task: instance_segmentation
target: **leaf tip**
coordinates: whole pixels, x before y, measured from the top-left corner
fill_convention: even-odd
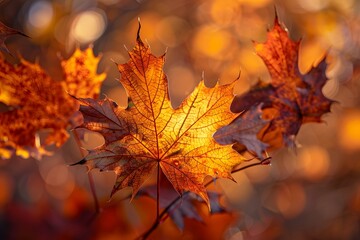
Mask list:
[[[278,13],[275,4],[274,6],[274,21],[275,25],[277,23],[279,23],[278,17]]]
[[[235,79],[234,81],[236,81],[240,79],[241,73],[241,69],[239,69],[238,75]]]
[[[118,189],[115,184],[114,187],[113,187],[111,192],[110,195],[109,200],[112,199],[113,195],[118,191]]]
[[[117,67],[118,65],[118,63],[112,58],[110,58],[111,63],[112,61]]]
[[[141,24],[140,17],[138,17],[138,24],[137,37],[137,41],[141,42],[140,32],[141,28]]]
[[[87,161],[84,159],[80,160],[81,161],[68,165],[71,166],[80,165],[84,165]]]
[[[211,206],[209,197],[207,193],[205,192],[207,191],[198,193],[200,197],[204,200],[208,207],[210,213],[211,211]]]
[[[265,158],[260,161],[262,165],[271,165],[271,161],[272,157],[270,156],[269,156]]]

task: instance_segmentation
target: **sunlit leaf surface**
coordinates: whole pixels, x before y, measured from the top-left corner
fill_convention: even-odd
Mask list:
[[[203,80],[177,109],[173,109],[168,96],[168,82],[162,70],[165,58],[152,55],[148,46],[146,46],[138,36],[136,45],[133,50],[129,52],[130,59],[128,63],[118,65],[121,76],[120,81],[126,89],[130,99],[129,105],[125,110],[109,99],[102,100],[84,99],[79,99],[81,105],[80,110],[84,117],[84,123],[82,127],[101,133],[105,139],[105,144],[93,150],[79,163],[103,170],[113,170],[118,176],[112,193],[129,186],[133,188],[133,196],[137,193],[140,187],[155,169],[161,170],[179,193],[190,191],[200,195],[209,205],[209,200],[203,183],[205,176],[219,177],[232,179],[230,172],[233,167],[241,162],[244,158],[232,149],[231,145],[222,146],[215,142],[212,136],[217,129],[230,123],[238,115],[231,112],[229,107],[233,97],[233,83],[225,85],[217,85],[213,88],[206,87]]]

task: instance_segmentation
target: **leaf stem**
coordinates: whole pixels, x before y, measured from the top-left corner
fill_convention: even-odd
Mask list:
[[[90,170],[88,168],[87,174],[91,192],[94,200],[95,210],[95,217],[100,211],[100,207],[98,199],[96,192],[93,176]],[[74,130],[72,131],[76,142],[80,152],[83,158],[85,157],[85,150],[81,147],[82,145],[80,138],[76,130]]]
[[[165,216],[173,205],[179,201],[182,197],[190,193],[191,192],[187,191],[183,195],[176,198],[165,208],[163,210],[160,214],[157,214],[157,218],[156,220],[150,228],[140,236],[139,237],[138,239],[144,240],[148,238],[153,231],[157,228],[159,224],[163,222]],[[231,174],[232,173],[235,173],[252,167],[260,165],[268,165],[270,162],[271,157],[265,157],[267,158],[261,160],[258,162],[244,166],[240,168],[232,170]],[[210,185],[210,184],[214,182],[215,181],[211,180],[204,185],[206,187]],[[157,196],[157,201],[158,203],[159,196]],[[157,188],[159,189],[159,184]]]
[[[95,215],[97,215],[100,211],[100,207],[96,191],[95,187],[94,180],[93,176],[90,170],[88,168],[87,174],[89,182],[92,195],[94,200],[95,210]]]
[[[156,221],[157,221],[161,220],[159,219],[160,207],[160,176],[161,178],[160,171],[160,163],[158,163],[157,172],[157,196],[156,200],[157,204],[157,210],[156,217],[157,215]]]

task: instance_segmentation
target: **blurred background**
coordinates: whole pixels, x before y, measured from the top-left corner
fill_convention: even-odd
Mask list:
[[[1,0],[0,5],[0,21],[29,35],[31,39],[18,36],[9,37],[6,42],[10,51],[21,55],[31,62],[37,61],[56,81],[62,79],[59,57],[68,58],[76,47],[84,48],[92,44],[96,54],[102,55],[98,72],[107,72],[108,76],[102,87],[102,96],[107,96],[122,105],[126,104],[127,95],[117,80],[120,76],[114,63],[125,63],[128,59],[126,48],[131,49],[135,43],[139,16],[142,24],[141,37],[150,45],[154,55],[161,55],[166,51],[165,73],[168,77],[171,100],[175,108],[194,89],[204,72],[206,84],[211,87],[218,81],[225,83],[236,79],[241,71],[241,76],[234,93],[239,94],[246,92],[259,78],[269,80],[269,75],[262,61],[254,52],[252,40],[262,42],[266,40],[266,29],[271,29],[274,19],[275,6],[281,22],[286,26],[292,39],[297,40],[301,38],[299,65],[301,72],[305,73],[327,53],[328,68],[327,73],[329,80],[323,90],[326,96],[337,101],[332,107],[332,113],[325,115],[323,124],[307,124],[302,127],[297,138],[300,147],[296,150],[282,149],[271,153],[273,160],[271,166],[259,166],[234,174],[237,184],[224,180],[218,180],[211,188],[224,193],[221,202],[230,212],[209,216],[206,205],[196,204],[204,219],[203,223],[186,219],[184,232],[180,232],[171,220],[167,220],[150,236],[155,239],[360,239],[360,231],[360,2],[356,0],[298,0],[294,1],[250,0],[159,0],[53,0]],[[131,192],[125,189],[108,202],[115,175],[94,170],[93,175],[102,211],[94,220],[90,221],[95,211],[85,166],[67,167],[83,158],[75,141],[72,137],[61,149],[54,149],[54,155],[41,160],[14,158],[0,161],[0,238],[6,239],[133,239],[149,228],[155,219],[156,202],[146,197],[135,198],[130,205],[128,199],[121,200]],[[88,134],[88,139],[82,147],[91,148],[101,144],[101,138]],[[10,62],[16,63],[19,59],[7,56]]]

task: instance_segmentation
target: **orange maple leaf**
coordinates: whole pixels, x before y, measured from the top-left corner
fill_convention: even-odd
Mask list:
[[[9,107],[8,111],[0,113],[0,157],[5,158],[11,157],[13,152],[26,158],[30,156],[38,158],[45,152],[43,147],[47,145],[54,144],[58,146],[62,145],[68,138],[68,134],[66,130],[69,125],[75,127],[75,120],[74,115],[77,112],[78,104],[66,91],[81,97],[97,97],[100,90],[100,84],[105,78],[105,74],[98,75],[96,72],[99,59],[94,57],[91,48],[84,51],[76,50],[72,57],[67,60],[62,61],[65,80],[60,82],[52,80],[39,65],[28,62],[22,58],[18,65],[14,66],[5,61],[3,57],[0,58],[0,101],[4,103]],[[39,131],[47,129],[49,133],[43,143],[39,143],[36,139],[36,135]]]
[[[187,191],[193,192],[201,196],[209,205],[209,200],[203,183],[206,176],[219,177],[232,179],[230,171],[245,158],[232,149],[231,145],[220,146],[212,136],[220,127],[228,124],[238,115],[231,112],[229,107],[233,97],[233,90],[234,82],[226,85],[217,85],[213,88],[207,88],[202,81],[177,109],[172,108],[168,93],[168,82],[163,70],[165,56],[157,57],[151,54],[149,47],[144,44],[138,33],[137,43],[133,50],[129,52],[130,59],[128,63],[117,65],[121,75],[120,81],[126,89],[131,102],[127,108],[122,108],[108,98],[102,100],[80,99],[80,110],[84,117],[83,128],[103,134],[105,141],[104,145],[90,151],[86,158],[75,164],[85,164],[91,169],[96,168],[115,171],[117,178],[111,195],[122,188],[133,187],[132,197],[134,197],[141,186],[155,170],[163,172],[177,192],[181,194]]]
[[[272,30],[268,32],[267,41],[264,43],[255,43],[255,49],[257,54],[262,58],[270,73],[272,82],[268,84],[260,81],[245,95],[236,96],[231,107],[232,111],[236,112],[240,112],[250,108],[254,104],[259,103],[263,103],[263,117],[272,120],[269,125],[260,132],[263,141],[270,144],[274,148],[280,147],[284,144],[287,146],[294,146],[294,140],[302,124],[309,122],[321,122],[321,116],[325,113],[329,112],[333,101],[325,97],[322,92],[322,88],[328,79],[325,74],[326,66],[325,58],[324,57],[317,67],[313,67],[307,74],[301,74],[298,67],[298,57],[300,41],[292,41],[289,37],[287,31],[282,28],[276,15],[274,26]]]

